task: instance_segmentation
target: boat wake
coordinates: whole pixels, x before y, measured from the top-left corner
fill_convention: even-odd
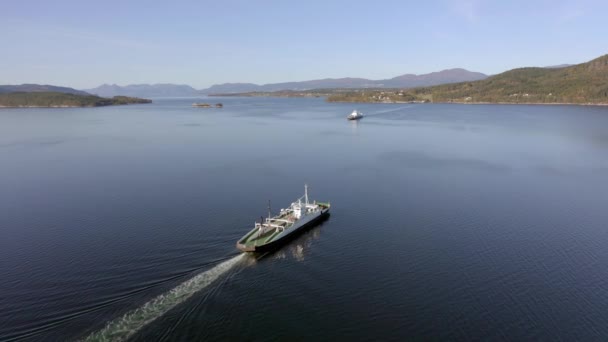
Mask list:
[[[240,254],[232,258],[221,263],[209,270],[205,271],[182,283],[171,290],[152,299],[140,307],[125,314],[121,317],[109,322],[104,328],[86,337],[83,341],[123,341],[129,338],[146,325],[151,322],[160,317],[168,311],[208,286],[239,263],[246,254]]]
[[[398,111],[407,108],[414,107],[414,105],[406,105],[408,106],[403,106],[386,110],[374,112],[367,115],[365,116],[374,116],[387,113]]]

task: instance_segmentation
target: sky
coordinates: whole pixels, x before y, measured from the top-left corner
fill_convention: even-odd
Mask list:
[[[203,88],[220,83],[232,82],[271,83],[325,78],[356,77],[383,79],[409,73],[420,74],[458,67],[493,75],[516,67],[582,63],[608,53],[608,0],[552,1],[484,1],[480,0],[400,1],[334,1],[330,0],[282,1],[251,0],[175,1],[121,1],[57,0],[51,1],[1,0],[0,8],[0,84],[42,83],[86,89],[103,84],[177,83]]]

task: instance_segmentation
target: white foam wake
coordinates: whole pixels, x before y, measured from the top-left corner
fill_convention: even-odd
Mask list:
[[[377,111],[372,113],[366,116],[373,116],[375,115],[388,113],[398,111],[402,109],[413,107],[415,105],[409,105],[405,106],[402,106],[397,108],[393,108],[381,111]]]
[[[127,313],[121,317],[109,322],[104,328],[86,337],[84,341],[124,341],[134,334],[143,327],[159,317],[177,305],[183,302],[197,292],[203,289],[232,268],[243,258],[244,254],[241,254],[219,264],[211,269],[201,273],[177,286],[168,292],[158,296],[149,301],[142,306],[134,310]]]

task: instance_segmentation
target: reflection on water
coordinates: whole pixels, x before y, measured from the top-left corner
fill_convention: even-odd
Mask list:
[[[314,228],[304,233],[304,234],[275,252],[273,256],[274,259],[284,259],[291,258],[299,262],[304,261],[307,251],[309,251],[314,241],[320,238],[321,231],[321,227],[319,226]]]
[[[352,120],[350,121],[351,125],[351,131],[353,134],[354,135],[358,135],[358,130],[359,120]]]
[[[258,262],[264,259],[269,258],[276,260],[282,259],[300,261],[304,261],[307,253],[311,248],[315,241],[320,239],[321,234],[321,230],[328,218],[325,219],[318,225],[304,232],[300,235],[292,240],[287,242],[283,245],[272,251],[261,253],[246,253],[244,265],[248,267],[254,265]]]

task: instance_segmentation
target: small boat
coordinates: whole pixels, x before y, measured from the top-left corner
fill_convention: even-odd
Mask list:
[[[262,218],[259,222],[255,222],[254,228],[236,242],[236,247],[243,252],[259,252],[271,249],[279,245],[295,235],[296,233],[314,225],[319,222],[329,214],[330,204],[316,201],[309,202],[308,193],[308,186],[305,184],[305,191],[304,195],[291,204],[289,208],[285,209],[281,209],[279,214],[271,217],[269,205],[269,214],[267,218]]]
[[[356,110],[355,109],[352,113],[347,116],[347,120],[357,120],[362,118],[363,116],[364,115],[360,112]]]
[[[193,107],[206,108],[211,108],[211,105],[207,103],[193,103],[192,105]]]

